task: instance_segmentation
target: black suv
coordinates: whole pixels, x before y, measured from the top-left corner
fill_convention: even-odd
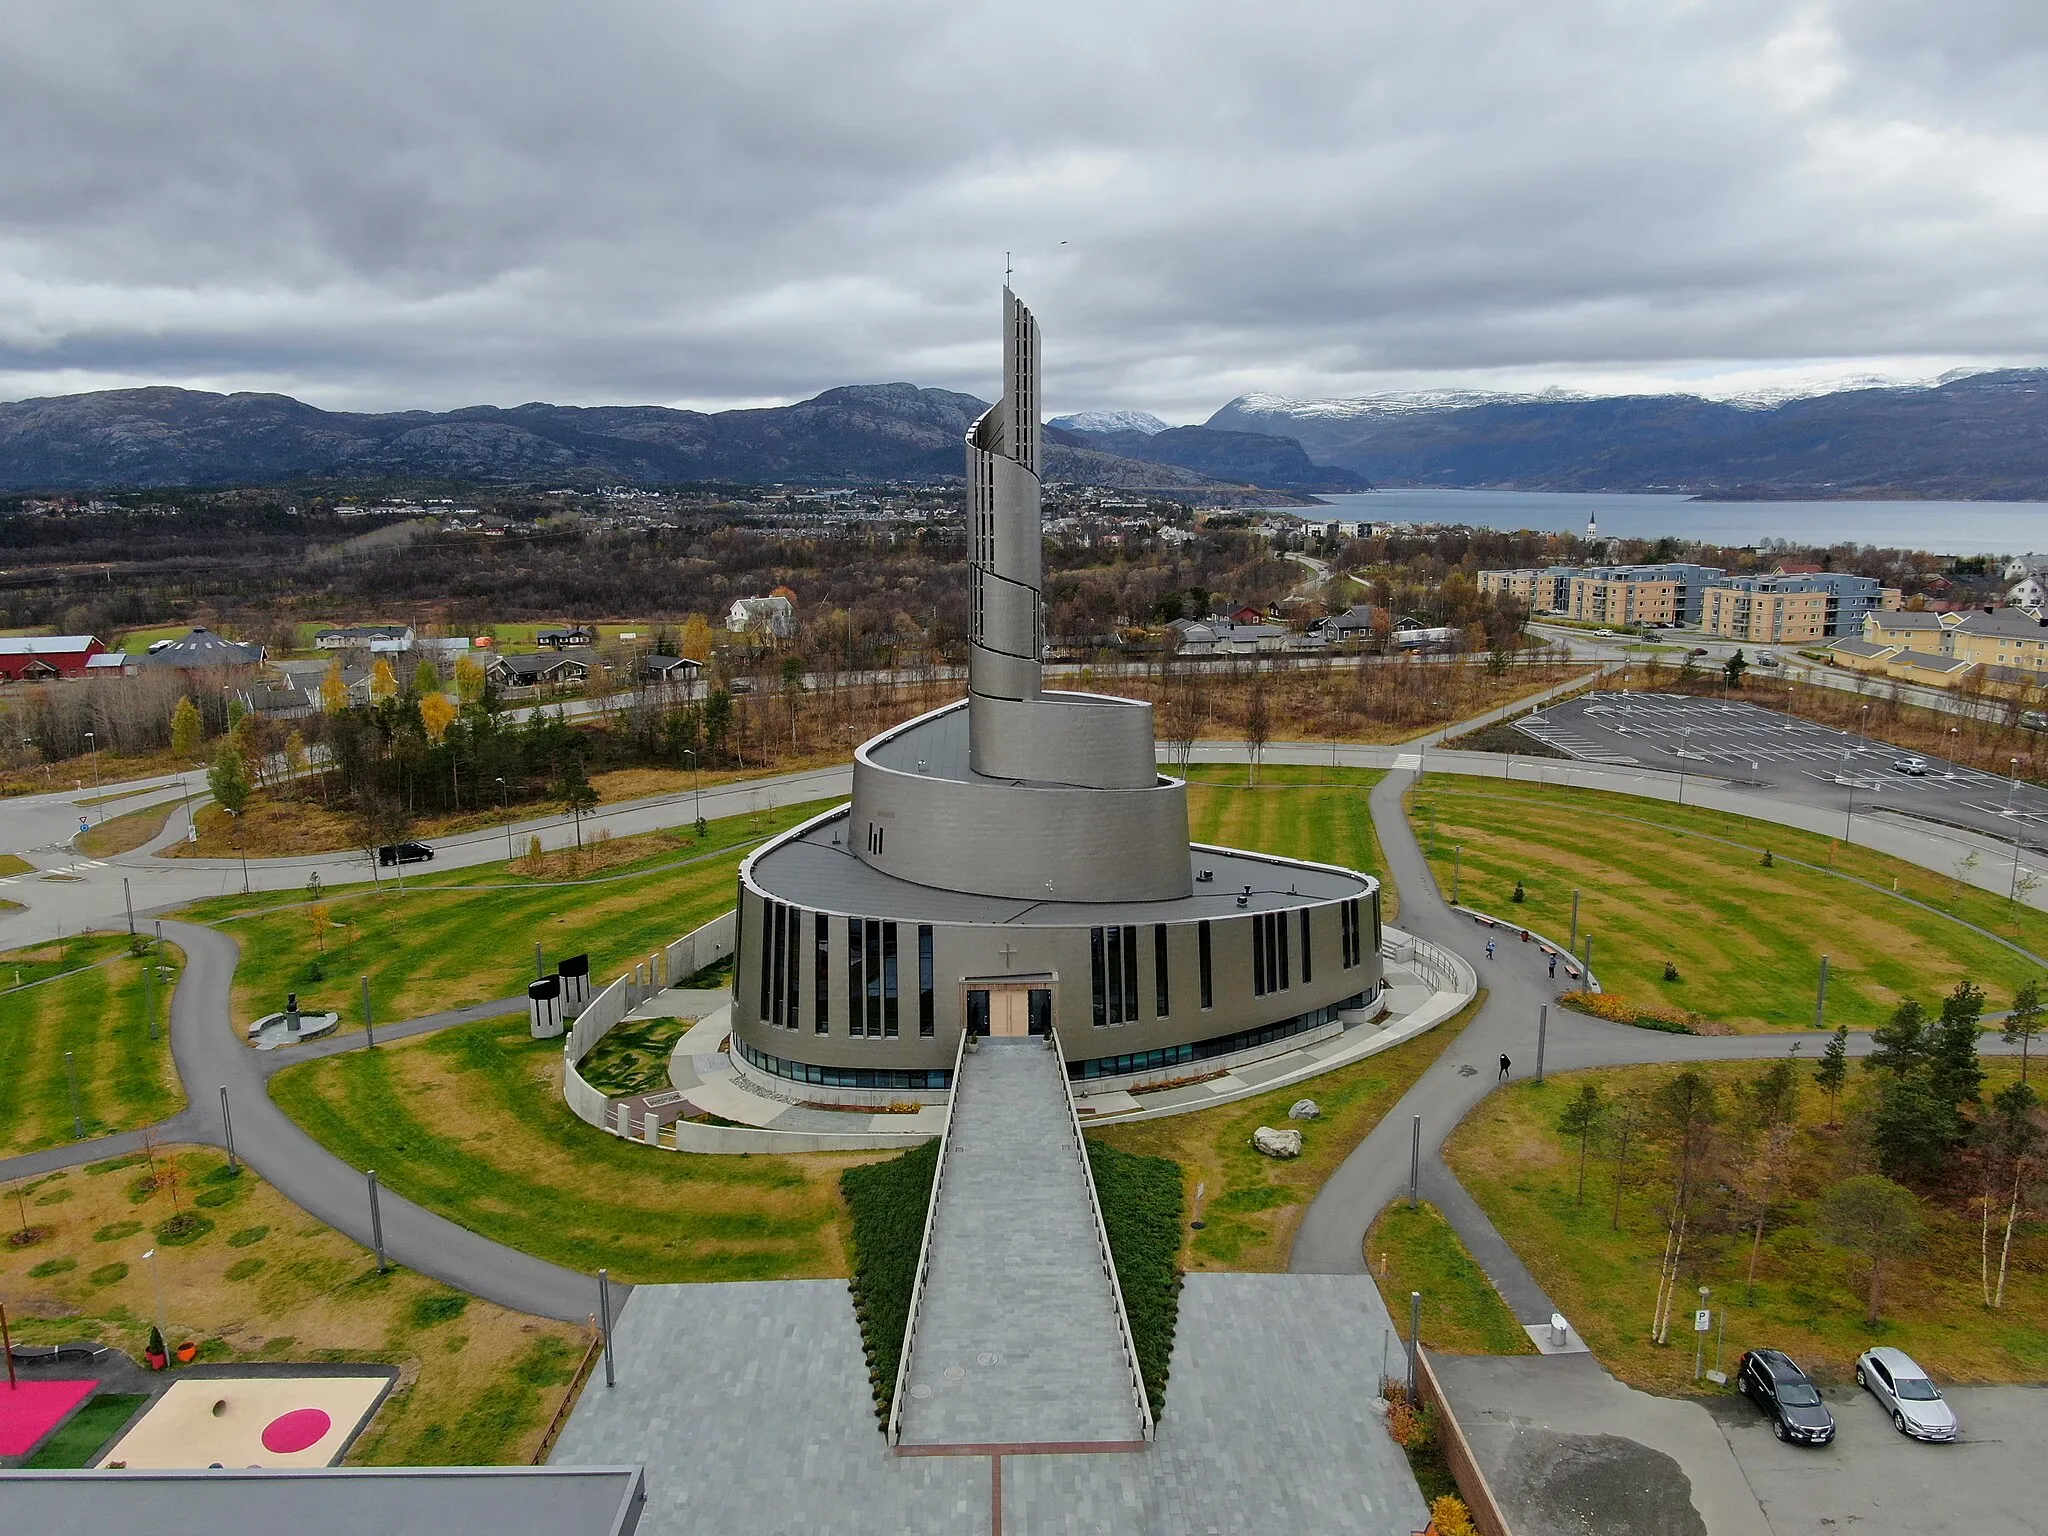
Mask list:
[[[1816,1386],[1797,1364],[1781,1351],[1765,1349],[1746,1352],[1739,1367],[1739,1383],[1742,1391],[1765,1413],[1780,1441],[1811,1445],[1826,1445],[1835,1437],[1836,1425]]]
[[[380,846],[378,850],[378,861],[381,866],[391,866],[406,863],[430,861],[435,857],[434,850],[428,845],[417,842],[402,842]]]

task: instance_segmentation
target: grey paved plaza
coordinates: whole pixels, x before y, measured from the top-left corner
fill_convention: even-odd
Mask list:
[[[989,1037],[964,1056],[902,1416],[901,1439],[907,1445],[1141,1440],[1143,1431],[1109,1280],[1089,1201],[1088,1171],[1071,1129],[1071,1111],[1057,1056],[1043,1037]]]
[[[891,1536],[900,1532],[987,1533],[993,1529],[989,1457],[892,1455],[877,1427],[850,1299],[843,1281],[638,1287],[618,1329],[619,1386],[606,1390],[600,1374],[584,1392],[551,1459],[555,1465],[646,1464],[650,1500],[640,1529],[648,1536],[698,1536],[698,1532]],[[1003,1533],[1130,1533],[1151,1536],[1346,1532],[1367,1536],[1408,1536],[1425,1524],[1425,1510],[1402,1455],[1387,1437],[1373,1405],[1388,1322],[1375,1288],[1364,1275],[1192,1275],[1186,1282],[1167,1405],[1155,1444],[1144,1451],[1002,1458]]]

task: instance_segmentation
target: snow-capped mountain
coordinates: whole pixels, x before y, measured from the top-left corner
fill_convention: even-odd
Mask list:
[[[1049,425],[1072,431],[1095,433],[1135,432],[1150,436],[1169,429],[1168,424],[1150,413],[1140,411],[1116,410],[1081,412],[1051,419]]]

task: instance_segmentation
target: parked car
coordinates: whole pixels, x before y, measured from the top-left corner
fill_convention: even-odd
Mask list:
[[[1780,665],[1777,655],[1771,652],[1759,652],[1755,659],[1757,665],[1769,668],[1774,668]]]
[[[2019,717],[2019,724],[2026,729],[2038,731],[2048,730],[2048,713],[2035,710],[2022,710]]]
[[[745,695],[754,693],[754,684],[751,680],[744,678],[734,678],[727,685],[727,692],[732,695]]]
[[[1918,756],[1907,756],[1895,761],[1892,765],[1894,771],[1911,776],[1925,776],[1929,770],[1927,760]]]
[[[390,866],[408,863],[430,861],[436,856],[431,846],[417,842],[402,842],[380,846],[378,850],[378,861],[381,866]]]
[[[1770,1421],[1778,1439],[1798,1444],[1825,1445],[1833,1440],[1837,1427],[1816,1386],[1801,1368],[1780,1350],[1764,1349],[1746,1352],[1739,1366],[1739,1385]]]
[[[1857,1383],[1867,1389],[1889,1413],[1896,1430],[1918,1440],[1943,1442],[1955,1440],[1958,1425],[1955,1415],[1922,1368],[1901,1350],[1880,1345],[1865,1352],[1857,1361],[1855,1376]]]
[[[1615,633],[1611,628],[1600,628],[1594,632],[1597,637],[1614,637]]]
[[[1704,647],[1693,647],[1686,652],[1687,656],[1691,658],[1698,658],[1708,656],[1708,650]]]

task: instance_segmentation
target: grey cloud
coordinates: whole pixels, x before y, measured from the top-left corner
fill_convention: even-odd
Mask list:
[[[990,322],[1005,249],[1047,328],[1049,381],[1059,406],[1131,405],[1188,420],[1247,387],[1345,393],[1395,379],[1693,372],[1787,359],[2048,357],[2048,277],[2038,261],[2048,202],[2048,14],[2023,0],[1922,4],[1448,3],[819,4],[814,0],[586,0],[581,4],[15,0],[0,86],[0,380],[9,394],[141,378],[280,389],[323,403],[384,408],[527,400],[716,402],[798,397],[838,383],[902,378],[987,393],[995,369]]]

